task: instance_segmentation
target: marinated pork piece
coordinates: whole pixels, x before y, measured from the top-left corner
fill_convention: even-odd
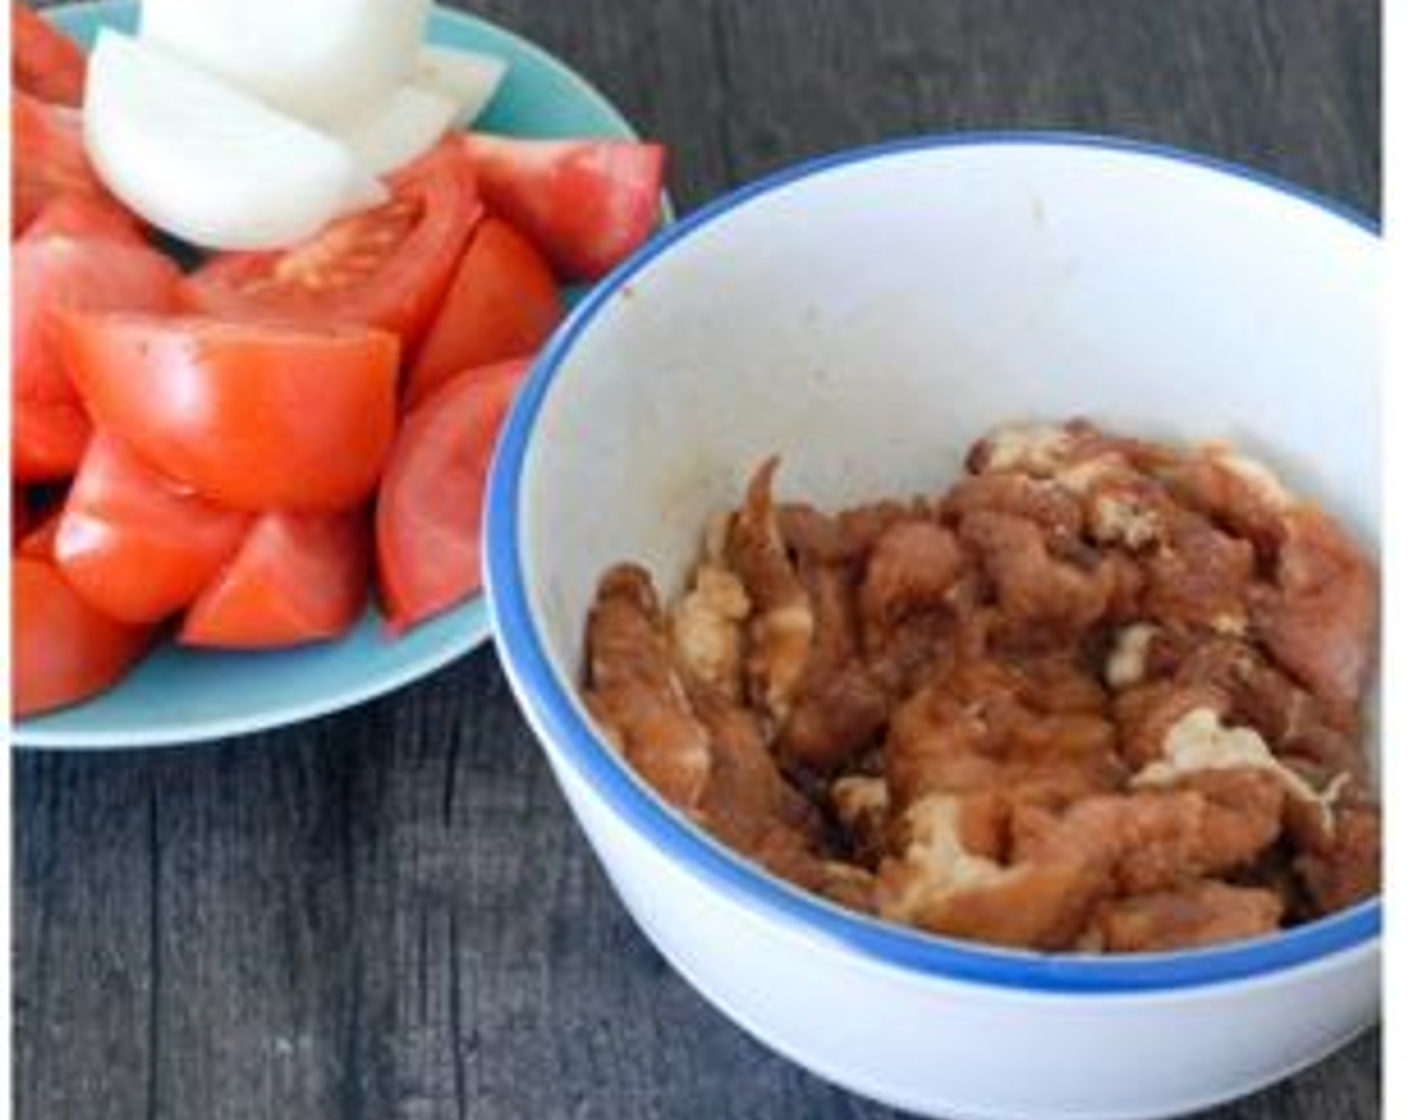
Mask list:
[[[1282,831],[1288,805],[1296,799],[1279,775],[1258,768],[1244,767],[1196,771],[1182,776],[1173,783],[1171,789],[1201,795],[1204,805],[1198,835],[1198,859],[1207,874],[1227,875],[1248,870],[1275,844]]]
[[[1295,860],[1295,867],[1320,912],[1329,913],[1349,906],[1368,898],[1379,890],[1381,869],[1381,817],[1378,805],[1357,801],[1337,807],[1333,831],[1318,844],[1305,849]]]
[[[1022,702],[1022,681],[1009,669],[985,662],[982,666],[965,666],[906,700],[893,716],[886,748],[885,776],[890,786],[892,810],[901,815],[908,806],[936,792],[961,793],[998,789],[1068,800],[1117,786],[1124,772],[1115,750],[1116,741],[1112,726],[1100,716],[1082,712],[1046,712]]]
[[[1033,478],[1020,474],[1003,472],[977,475],[959,481],[944,498],[941,508],[945,523],[956,525],[968,515],[981,512],[1005,514],[1035,523],[1042,531],[1048,547],[1075,540],[1081,534],[1084,518],[1079,499],[1053,481]]]
[[[1159,473],[1176,497],[1237,535],[1251,541],[1263,555],[1273,558],[1285,539],[1285,519],[1296,504],[1293,496],[1269,467],[1222,444],[1206,444]]]
[[[1378,609],[1377,573],[1370,562],[1326,515],[1308,506],[1300,506],[1285,521],[1286,538],[1277,559],[1275,590],[1255,601],[1256,632],[1272,655],[1314,694],[1327,703],[1356,706],[1363,697],[1373,662]]]
[[[1184,686],[1196,693],[1217,695],[1225,715],[1235,724],[1256,729],[1279,756],[1321,766],[1333,773],[1347,773],[1360,782],[1366,780],[1364,753],[1359,749],[1360,721],[1354,706],[1325,703],[1297,684],[1288,674],[1275,666],[1255,646],[1242,639],[1210,638],[1185,631],[1155,630],[1150,633],[1141,670],[1149,679],[1167,682],[1168,687]]]
[[[1153,681],[1127,689],[1118,696],[1114,705],[1114,716],[1119,729],[1122,754],[1127,763],[1137,770],[1164,758],[1166,739],[1173,728],[1191,712],[1201,710],[1223,715],[1230,709],[1230,700],[1215,684],[1186,684],[1166,679]]]
[[[808,597],[814,619],[813,638],[804,676],[813,678],[832,674],[859,658],[861,649],[861,613],[857,595],[858,577],[842,565],[814,563],[803,560],[799,567],[799,574]]]
[[[832,672],[805,683],[778,737],[778,750],[788,758],[797,760],[820,773],[832,773],[878,739],[889,718],[889,699],[884,689],[864,666],[857,662],[851,662]]]
[[[1362,747],[1359,708],[1374,658],[1377,571],[1332,520],[1295,496],[1263,465],[1219,444],[1186,451],[1112,435],[1081,422],[1001,428],[969,453],[969,474],[939,500],[884,501],[835,514],[772,501],[776,459],[762,464],[736,513],[719,514],[686,592],[664,618],[645,573],[625,565],[607,574],[588,623],[586,703],[649,783],[725,843],[780,876],[845,906],[939,934],[1046,951],[1163,952],[1259,935],[1351,905],[1378,891],[1381,824]]]
[[[979,562],[995,586],[998,604],[1006,619],[1017,626],[1056,632],[1069,638],[1080,637],[1106,613],[1115,584],[1110,568],[1098,564],[1093,570],[1085,570],[1053,557],[1037,525],[1028,520],[1003,513],[977,512],[964,517],[959,526],[959,538],[979,554]]]
[[[1247,602],[1253,585],[1256,563],[1255,549],[1247,541],[1232,537],[1195,515],[1187,514],[1170,530],[1168,543],[1158,548],[1148,562],[1144,611],[1149,619],[1168,627],[1188,627],[1223,635],[1243,635],[1249,626]]]
[[[1156,952],[1203,947],[1221,942],[1249,938],[1277,931],[1283,908],[1281,900],[1274,892],[1262,889],[1232,886],[1216,880],[1197,880],[1166,891],[1129,896],[1101,903],[1087,932],[1079,939],[1082,950],[1116,953]]]
[[[1101,794],[1083,799],[1058,812],[1035,804],[1022,805],[1014,815],[1012,852],[1017,861],[1048,862],[1054,859],[1081,859],[1109,881],[1111,895],[1164,889],[1189,878],[1225,874],[1249,867],[1278,836],[1283,795],[1280,785],[1262,775],[1238,774],[1228,781],[1203,785],[1201,777],[1167,790]],[[1228,805],[1225,799],[1229,791],[1245,795],[1246,805]]]
[[[1160,444],[1106,433],[1087,421],[1076,419],[1063,424],[1021,423],[997,428],[978,441],[969,452],[966,462],[970,474],[977,475],[1007,471],[1020,473],[1035,478],[1055,478],[1096,459],[1116,460],[1146,474],[1156,474],[1166,470],[1181,458],[1175,450]]]
[[[859,593],[859,604],[866,650],[873,652],[881,649],[896,625],[915,613],[941,610],[964,568],[965,557],[957,539],[951,532],[928,520],[898,522],[885,531],[877,540],[866,567]]]
[[[1274,590],[1259,589],[1252,602],[1258,634],[1276,658],[1324,701],[1350,706],[1359,703],[1371,666],[1378,605],[1377,570],[1327,515],[1295,497],[1268,467],[1223,445],[1209,445],[1162,473],[1173,491],[1196,508],[1252,543],[1275,568]]]
[[[1108,450],[1063,469],[1054,476],[1053,482],[1079,500],[1086,534],[1097,544],[1130,553],[1143,553],[1168,544],[1176,530],[1182,512],[1160,483],[1142,472],[1120,451]]]
[[[1064,469],[1103,450],[1078,423],[1068,425],[1018,424],[996,429],[977,442],[968,454],[967,465],[970,473],[979,476],[991,473],[1011,472],[1037,479],[1049,479]]]
[[[682,677],[665,641],[659,607],[647,575],[635,567],[620,566],[603,580],[588,628],[589,674],[586,702],[635,768],[671,803],[690,812],[723,842],[754,858],[778,875],[814,887],[828,878],[817,855],[819,818],[815,809],[784,779],[766,745],[760,718],[701,677]]]
[[[889,701],[882,687],[860,660],[859,613],[856,598],[856,578],[845,566],[802,561],[801,577],[809,596],[815,622],[813,639],[807,661],[791,710],[778,735],[779,752],[822,773],[830,773],[875,741],[887,722]]]
[[[743,624],[751,612],[751,603],[740,579],[719,564],[705,560],[696,571],[692,589],[670,608],[668,624],[670,647],[678,663],[688,675],[718,691],[731,700],[739,699],[742,689]]]
[[[998,784],[1002,771],[1000,762],[987,754],[988,728],[977,708],[943,686],[932,686],[909,697],[893,715],[886,747],[884,777],[888,786],[891,812],[896,817],[931,793],[942,791],[957,793],[990,788]]]
[[[710,755],[707,732],[692,712],[681,679],[670,659],[659,602],[648,573],[633,565],[619,565],[603,577],[587,626],[587,705],[632,766],[669,802],[686,810],[697,805],[710,775]]]
[[[757,860],[775,874],[803,885],[815,886],[821,874],[818,856],[819,817],[815,809],[783,777],[767,746],[760,717],[704,686],[691,691],[693,707],[708,732],[711,763],[708,779],[697,806],[699,819],[712,834],[732,848]]]
[[[830,788],[830,799],[835,816],[848,835],[853,856],[863,867],[874,868],[887,846],[887,832],[891,816],[889,787],[883,777],[851,776],[836,781]]]
[[[771,491],[778,459],[767,460],[749,484],[745,502],[733,521],[726,549],[732,569],[738,574],[756,611],[750,623],[751,638],[744,668],[752,693],[778,722],[785,720],[806,667],[816,623],[810,599],[781,536]]]
[[[1134,556],[1117,551],[1106,551],[1101,561],[1110,573],[1112,584],[1108,606],[1103,623],[1111,627],[1137,625],[1145,617],[1144,602],[1148,584],[1146,569]]]
[[[929,512],[922,502],[883,501],[844,511],[833,517],[804,504],[785,504],[778,507],[777,516],[780,529],[787,546],[799,559],[823,565],[854,565],[864,561],[882,534],[895,523],[926,517]]]
[[[1012,655],[990,654],[991,659],[1006,671],[1022,703],[1037,711],[1052,714],[1080,714],[1108,717],[1108,698],[1089,664],[1085,663],[1079,650],[1038,654]]]
[[[1160,632],[1158,627],[1144,622],[1122,627],[1115,632],[1104,670],[1104,682],[1112,690],[1117,691],[1130,688],[1144,682],[1149,674],[1149,661],[1150,649]]]
[[[818,885],[812,888],[820,895],[846,908],[867,914],[874,914],[876,910],[876,879],[872,872],[852,864],[838,861],[826,861],[821,866],[821,879]]]
[[[845,553],[833,547],[810,554],[833,557],[825,561],[803,554],[798,571],[812,618],[812,636],[800,678],[791,690],[791,700],[777,739],[780,752],[824,773],[833,770],[875,741],[886,725],[889,703],[884,678],[861,660],[861,630],[875,630],[874,610],[884,611],[892,627],[903,612],[920,606],[926,578],[920,573],[933,554],[899,555],[894,563],[875,567],[881,546],[894,533],[913,539],[917,525],[922,547],[926,531],[946,544],[943,532],[927,522],[899,518],[899,507],[876,507],[870,514],[837,522],[831,531],[846,536],[862,535],[876,544],[858,591],[858,578],[838,556]],[[962,561],[953,542],[953,567]]]
[[[900,820],[898,855],[882,862],[876,888],[877,913],[882,917],[915,925],[932,932],[1010,946],[1056,949],[1068,946],[1085,924],[1104,887],[1099,871],[1080,860],[1056,860],[1005,866],[988,855],[976,853],[961,799],[935,794],[914,804]]]
[[[1164,739],[1161,757],[1143,767],[1131,779],[1131,786],[1141,788],[1188,784],[1194,781],[1210,782],[1219,774],[1259,773],[1276,784],[1294,801],[1305,806],[1319,819],[1321,832],[1332,833],[1334,826],[1334,806],[1349,775],[1337,775],[1318,790],[1303,774],[1276,757],[1259,734],[1250,728],[1225,726],[1218,712],[1210,708],[1197,708],[1189,711],[1168,729]]]

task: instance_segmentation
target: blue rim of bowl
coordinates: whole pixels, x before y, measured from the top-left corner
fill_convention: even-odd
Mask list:
[[[964,147],[1038,146],[1109,151],[1190,165],[1260,186],[1378,237],[1378,224],[1357,210],[1267,173],[1199,153],[1138,140],[1068,131],[957,132],[913,137],[820,157],[777,172],[715,200],[655,237],[594,290],[548,344],[520,392],[500,440],[491,471],[486,520],[488,599],[500,656],[522,702],[571,767],[619,817],[671,859],[703,877],[746,908],[871,959],[917,973],[1002,988],[1053,993],[1104,994],[1171,991],[1263,977],[1366,945],[1380,934],[1383,908],[1378,898],[1284,932],[1222,948],[1108,958],[1045,955],[976,946],[859,916],[784,883],[722,846],[666,805],[633,774],[589,724],[557,677],[534,624],[520,562],[520,484],[537,417],[575,342],[633,277],[674,246],[756,198],[829,171],[922,150]]]

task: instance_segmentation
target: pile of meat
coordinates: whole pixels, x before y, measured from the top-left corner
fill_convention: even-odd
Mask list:
[[[1082,422],[996,430],[971,450],[967,475],[939,500],[886,501],[832,515],[774,501],[775,459],[756,472],[739,511],[715,519],[686,592],[666,610],[644,569],[624,563],[604,575],[587,626],[585,701],[623,756],[662,796],[733,848],[787,879],[852,908],[945,935],[1048,951],[1165,951],[1264,934],[1345,907],[1378,891],[1380,816],[1360,742],[1362,701],[1377,644],[1377,570],[1330,516],[1290,493],[1267,468],[1221,444],[1186,450],[1115,436]]]

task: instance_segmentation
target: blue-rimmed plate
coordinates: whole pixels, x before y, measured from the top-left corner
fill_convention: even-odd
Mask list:
[[[198,652],[164,644],[118,687],[82,705],[15,724],[12,742],[23,747],[112,749],[194,742],[266,729],[341,709],[420,678],[480,645],[489,635],[488,614],[480,597],[394,641],[385,635],[379,615],[371,611],[352,634],[335,643],[289,651],[252,654]],[[476,124],[491,131],[524,136],[590,136],[631,139],[636,135],[621,114],[585,80],[540,48],[484,20],[437,8],[430,21],[430,40],[439,45],[494,54],[509,61],[508,73],[491,106]],[[92,42],[101,26],[135,29],[138,6],[129,0],[63,6],[44,13],[86,45]]]

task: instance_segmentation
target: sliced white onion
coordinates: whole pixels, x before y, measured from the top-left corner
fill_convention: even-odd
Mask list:
[[[438,91],[413,84],[406,84],[393,91],[392,95],[373,110],[346,124],[333,126],[333,133],[348,146],[368,171],[374,174],[383,174],[402,166],[432,147],[453,125],[458,109],[457,103]]]
[[[468,127],[489,104],[505,76],[507,64],[502,58],[478,52],[464,51],[434,46],[425,46],[420,53],[415,79],[418,84],[438,90],[456,102],[458,110],[453,123],[459,127]]]
[[[221,249],[257,249],[281,247],[311,235],[338,214],[377,202],[386,195],[344,144],[269,107],[235,87],[180,62],[163,51],[107,29],[101,33],[89,64],[84,120],[85,142],[97,172],[116,196],[157,227],[202,247]]]
[[[370,172],[381,175],[402,166],[431,148],[449,129],[467,126],[488,105],[508,68],[504,60],[480,53],[429,47],[422,50],[414,81],[403,84],[373,108],[347,120],[330,125],[330,131],[350,147]]]
[[[314,124],[326,124],[364,113],[413,76],[432,0],[143,0],[140,37],[203,69],[228,79],[276,108]]]

